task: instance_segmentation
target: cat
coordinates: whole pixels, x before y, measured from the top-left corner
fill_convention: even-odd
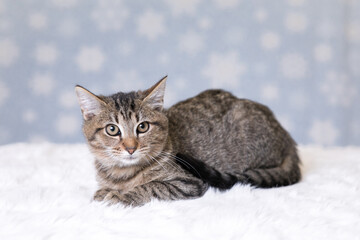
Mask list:
[[[119,203],[125,206],[142,206],[153,199],[164,200],[193,199],[203,196],[210,186],[222,190],[229,189],[237,182],[265,188],[290,185],[299,181],[301,176],[299,166],[300,160],[297,154],[296,144],[289,134],[284,130],[268,108],[253,101],[237,98],[230,93],[222,90],[208,90],[194,97],[176,104],[168,109],[164,109],[163,102],[167,77],[164,77],[148,90],[125,93],[121,92],[109,96],[97,95],[78,85],[75,88],[83,118],[83,132],[90,150],[94,156],[99,188],[94,195],[94,200],[115,204]]]

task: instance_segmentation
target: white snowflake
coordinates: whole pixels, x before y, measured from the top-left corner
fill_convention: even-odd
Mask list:
[[[74,91],[69,90],[65,90],[63,91],[62,91],[58,98],[58,101],[61,107],[68,108],[72,108],[76,106],[77,106],[78,103],[74,93]]]
[[[254,17],[256,20],[257,21],[261,23],[265,21],[267,18],[267,17],[268,14],[266,10],[261,8],[262,9],[257,9],[254,13]]]
[[[57,131],[57,133],[63,136],[72,136],[78,133],[79,129],[81,125],[78,117],[77,117],[73,115],[65,114],[61,114],[60,116],[56,118],[55,125],[55,127]]]
[[[0,66],[8,67],[14,63],[17,59],[19,55],[19,49],[16,43],[13,41],[9,39],[3,39],[5,40],[0,40]]]
[[[110,84],[110,89],[114,92],[118,91],[125,92],[133,91],[139,89],[144,89],[148,86],[145,85],[143,80],[141,80],[139,75],[137,71],[133,69],[124,69],[122,70],[118,70],[115,75],[114,79]]]
[[[37,95],[41,95],[45,96],[50,95],[53,90],[55,86],[55,81],[53,77],[50,73],[43,73],[41,74],[37,73],[31,78],[29,82],[29,86],[33,93],[33,94]]]
[[[52,0],[52,2],[56,7],[63,8],[71,8],[77,5],[78,1],[79,0]]]
[[[210,19],[207,17],[203,17],[199,19],[197,25],[198,23],[199,28],[204,30],[208,30],[212,25],[212,23],[211,19]]]
[[[32,123],[36,120],[37,120],[38,116],[37,118],[37,114],[34,110],[30,109],[27,109],[27,111],[26,109],[24,113],[23,111],[22,117],[24,122],[31,124]]]
[[[103,31],[118,30],[122,28],[126,20],[129,16],[129,11],[122,0],[98,0],[91,14],[91,17],[99,29]]]
[[[312,124],[311,128],[309,129],[308,134],[311,139],[315,144],[326,145],[331,145],[335,144],[337,139],[339,135],[339,131],[334,125],[332,121],[328,120],[322,120],[324,121],[319,120],[315,120]]]
[[[42,13],[37,12],[35,13],[31,13],[29,16],[28,23],[30,27],[36,30],[41,30],[46,28],[48,24],[48,21],[47,16]]]
[[[271,101],[277,100],[279,97],[279,88],[273,84],[266,84],[261,87],[261,95],[264,100]]]
[[[292,6],[302,6],[304,4],[305,0],[287,0],[287,3]]]
[[[211,80],[211,86],[215,88],[234,87],[238,86],[239,82],[241,81],[241,77],[244,75],[248,68],[244,64],[240,62],[237,53],[232,52],[225,54],[221,54],[215,53],[211,54],[208,63],[202,70],[202,75]]]
[[[41,44],[37,46],[35,50],[35,58],[37,62],[37,63],[45,65],[51,65],[55,63],[57,59],[58,55],[58,51],[54,44]]]
[[[69,18],[70,19],[66,19],[61,22],[60,23],[58,27],[58,32],[59,32],[61,36],[66,37],[72,37],[76,36],[79,32],[79,28],[80,29],[78,21],[77,21],[73,19]]]
[[[81,48],[77,55],[75,60],[77,64],[81,71],[86,72],[97,72],[102,70],[103,64],[105,60],[105,57],[103,52],[99,47],[95,46],[83,46],[85,47],[81,47]]]
[[[356,43],[360,42],[360,23],[353,22],[348,24],[346,30],[347,30],[346,34],[348,41]]]
[[[268,32],[263,33],[260,38],[260,42],[262,47],[263,48],[267,50],[272,50],[278,48],[280,44],[280,38],[278,34],[273,32],[268,31]]]
[[[323,43],[315,46],[314,51],[314,57],[317,62],[327,62],[331,60],[332,56],[332,49],[330,45],[328,44]]]
[[[166,29],[164,22],[164,17],[160,14],[152,10],[147,10],[146,12],[139,17],[138,16],[137,23],[137,32],[141,35],[145,36],[148,40],[154,40],[158,38],[161,35],[165,33]]]
[[[1,106],[5,103],[6,99],[10,96],[10,92],[9,89],[6,84],[0,81],[0,106]]]
[[[182,51],[186,53],[191,56],[194,56],[200,52],[203,48],[205,44],[204,41],[204,37],[200,34],[193,31],[188,31],[180,37],[178,45],[178,48]]]
[[[171,11],[174,16],[178,16],[184,14],[195,14],[196,12],[196,10],[199,4],[202,0],[183,0],[179,1],[169,0],[164,0],[166,4],[170,7]]]
[[[216,6],[221,9],[233,9],[233,8],[238,6],[240,2],[240,0],[213,0]]]
[[[285,20],[285,25],[286,27],[289,31],[297,33],[305,31],[308,25],[308,18],[302,13],[297,13],[293,12],[287,14]]]
[[[280,70],[284,77],[288,78],[289,79],[299,79],[304,78],[307,72],[307,63],[303,56],[299,54],[293,53],[283,55],[280,61]]]
[[[341,74],[331,71],[326,75],[325,79],[320,86],[320,90],[325,96],[328,100],[331,105],[347,107],[351,105],[356,96],[358,92],[355,84],[350,80],[346,74]]]

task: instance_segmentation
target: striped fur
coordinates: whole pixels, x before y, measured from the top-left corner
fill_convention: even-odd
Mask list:
[[[177,163],[195,176],[201,179],[209,184],[209,186],[223,190],[227,190],[233,187],[236,183],[249,184],[252,186],[260,188],[268,188],[286,186],[293,184],[299,181],[301,177],[300,169],[298,165],[299,161],[297,154],[291,154],[285,158],[283,162],[280,166],[271,168],[265,168],[249,169],[243,172],[233,173],[220,172],[214,168],[204,163],[204,162],[182,154],[177,154],[178,159]]]
[[[126,206],[140,206],[154,199],[165,200],[187,199],[196,198],[202,196],[208,188],[208,184],[181,169],[175,162],[176,158],[173,151],[171,142],[168,136],[168,120],[162,108],[165,83],[165,78],[144,92],[117,93],[110,96],[97,96],[78,85],[76,89],[84,119],[83,131],[91,151],[95,157],[95,165],[97,172],[97,179],[100,188],[94,195],[94,201],[105,201],[110,204],[121,203]],[[119,128],[121,134],[114,136],[109,136],[105,130],[109,123]],[[143,134],[136,131],[138,125],[145,121],[149,123],[149,130]],[[124,146],[134,144],[129,147]],[[130,147],[133,151],[129,152]]]
[[[165,162],[160,159],[161,165],[156,162],[144,168],[130,167],[118,167],[104,168],[100,161],[96,161],[97,177],[99,184],[102,187],[94,194],[94,200],[99,201],[105,201],[110,204],[121,203],[126,206],[140,206],[148,202],[152,199],[165,200],[188,199],[200,197],[206,192],[208,185],[201,180],[183,171],[175,166]],[[164,160],[169,161],[169,159],[165,159]]]
[[[110,204],[120,203],[126,206],[140,206],[154,199],[163,200],[189,199],[201,197],[210,186],[223,190],[229,189],[238,182],[259,187],[270,187],[283,186],[295,183],[300,180],[299,159],[296,153],[296,145],[290,136],[281,126],[267,107],[249,100],[239,99],[227,92],[220,90],[210,90],[175,105],[168,109],[163,109],[163,101],[166,77],[147,90],[127,93],[120,92],[109,96],[98,96],[79,86],[75,87],[83,116],[83,131],[89,147],[95,158],[95,164],[99,189],[94,195],[94,200],[106,202]]]

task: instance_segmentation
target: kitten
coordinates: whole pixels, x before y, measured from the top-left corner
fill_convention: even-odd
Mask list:
[[[110,204],[121,203],[126,206],[140,206],[154,199],[165,200],[188,199],[201,197],[210,186],[225,189],[231,188],[237,182],[248,183],[258,187],[268,187],[283,186],[295,183],[300,180],[299,159],[296,152],[296,145],[290,136],[281,126],[267,107],[251,101],[238,99],[229,93],[221,90],[209,90],[175,105],[167,110],[163,109],[163,101],[167,76],[145,91],[125,93],[120,92],[109,96],[95,95],[81,86],[75,88],[84,120],[83,131],[90,149],[95,157],[95,164],[99,189],[93,197],[98,201],[105,201]]]

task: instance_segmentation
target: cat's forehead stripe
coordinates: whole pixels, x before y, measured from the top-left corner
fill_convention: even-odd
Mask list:
[[[114,101],[116,110],[118,110],[119,112],[120,108],[120,107],[118,102],[115,98]]]
[[[119,121],[118,116],[117,114],[114,115],[116,123],[118,123],[119,125]]]
[[[115,107],[118,112],[119,113],[120,113],[123,118],[123,119],[127,120],[131,119],[132,115],[132,111],[133,113],[135,110],[135,99],[137,96],[135,92],[132,92],[128,93],[118,93],[111,96],[111,97],[114,102]]]

